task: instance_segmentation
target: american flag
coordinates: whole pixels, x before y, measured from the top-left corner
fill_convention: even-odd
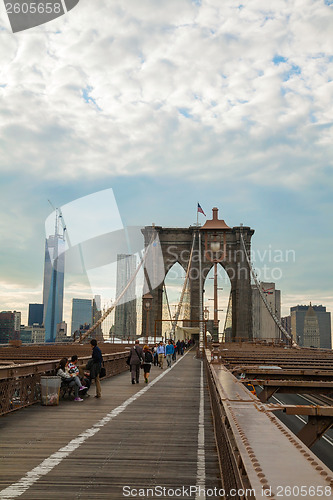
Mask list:
[[[197,209],[198,213],[202,213],[205,217],[206,215],[201,207],[199,203],[198,204],[198,208]]]

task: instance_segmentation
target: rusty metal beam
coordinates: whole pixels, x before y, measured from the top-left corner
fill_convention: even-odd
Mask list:
[[[321,387],[313,387],[291,386],[267,385],[265,384],[262,392],[258,396],[259,400],[263,402],[267,402],[270,397],[275,393],[288,394],[332,394],[332,388],[328,387],[329,388]]]
[[[262,486],[269,486],[270,495],[262,494],[274,498],[281,495],[278,490],[286,485],[305,484],[309,487],[315,485],[321,490],[332,485],[331,471],[282,423],[268,409],[274,405],[264,405],[243,386],[242,382],[230,373],[225,366],[214,363],[209,363],[213,357],[208,354],[207,373],[214,417],[215,433],[222,466],[222,482],[236,476],[233,480],[234,485],[241,481],[257,491],[262,491]],[[316,436],[324,432],[323,428],[330,424],[321,420],[316,427]],[[267,386],[266,391],[274,391],[277,387]],[[235,474],[235,463],[238,465]],[[317,416],[317,418],[333,418]]]
[[[278,390],[280,388],[276,387],[264,387],[262,391],[258,396],[259,400],[263,403],[267,402]]]
[[[234,374],[245,374],[246,378],[255,379],[272,379],[301,380],[312,380],[333,381],[333,369],[329,370],[303,369],[278,369],[258,367],[246,365],[234,367],[230,371]]]
[[[333,381],[315,381],[293,380],[277,380],[255,379],[250,379],[246,378],[241,380],[241,382],[246,383],[251,383],[256,385],[273,386],[295,388],[306,389],[311,388],[328,389],[333,393]]]
[[[265,406],[266,411],[282,411],[289,415],[295,415],[328,416],[333,416],[333,406],[306,405],[294,405],[274,404],[270,403]]]
[[[333,424],[333,416],[322,416],[318,415],[314,416],[310,414],[308,418],[308,423],[300,430],[297,436],[304,444],[310,448],[315,442],[323,436],[323,434],[331,428]]]

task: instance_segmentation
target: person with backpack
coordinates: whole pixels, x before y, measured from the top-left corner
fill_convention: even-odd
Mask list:
[[[150,350],[148,345],[145,345],[143,349],[143,355],[144,361],[143,368],[145,380],[145,383],[149,383],[149,376],[151,368],[151,366],[153,363],[153,356]]]
[[[143,363],[143,350],[142,346],[139,345],[139,340],[135,340],[135,345],[131,347],[129,359],[130,367],[132,384],[139,383],[140,369],[141,363]]]

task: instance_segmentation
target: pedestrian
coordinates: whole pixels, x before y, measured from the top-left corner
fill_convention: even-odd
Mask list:
[[[176,345],[174,340],[171,342],[173,343],[174,351],[172,358],[173,361],[176,361],[176,356],[177,350]]]
[[[102,354],[100,349],[97,345],[97,340],[93,338],[90,342],[92,349],[92,355],[85,368],[90,371],[90,381],[95,380],[96,392],[95,398],[101,398],[101,394],[100,373],[103,360]]]
[[[68,359],[63,357],[60,361],[56,371],[57,376],[61,378],[62,382],[65,382],[70,387],[74,387],[74,397],[75,395],[74,401],[83,401],[83,399],[79,397],[79,391],[86,389],[86,387],[82,385],[80,380],[78,376],[73,373],[69,374],[67,369],[68,367]]]
[[[154,366],[158,366],[158,357],[157,350],[158,344],[156,343],[153,349],[153,356],[154,362]]]
[[[149,382],[149,376],[151,368],[151,366],[153,362],[153,356],[150,350],[148,345],[145,345],[143,349],[143,354],[144,362],[143,367],[145,380],[145,384]]]
[[[72,360],[68,362],[68,368],[67,366],[68,372],[69,374],[73,374],[81,379],[82,385],[83,386],[85,386],[85,390],[81,392],[81,396],[86,395],[89,389],[91,383],[89,375],[89,372],[85,373],[85,366],[83,365],[78,366],[77,364],[78,360],[78,356],[76,355],[72,355],[71,359]]]
[[[159,367],[162,369],[163,369],[163,365],[165,356],[165,346],[163,342],[164,341],[160,341],[160,342],[157,348],[158,362]]]
[[[77,365],[78,356],[77,355],[73,355],[71,358],[71,361],[69,361],[67,367],[69,375],[70,374],[74,374],[74,375],[79,377],[80,375],[80,371],[78,366]]]
[[[165,351],[167,363],[168,367],[171,367],[172,363],[172,359],[174,352],[174,348],[173,344],[171,340],[169,340],[167,345],[166,346]]]
[[[143,350],[142,346],[139,345],[139,340],[135,340],[135,345],[131,347],[129,359],[130,359],[130,367],[132,384],[139,383],[140,369],[141,363],[143,363]]]

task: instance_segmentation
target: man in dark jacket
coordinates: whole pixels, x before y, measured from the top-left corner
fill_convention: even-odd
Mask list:
[[[88,363],[90,372],[90,380],[95,379],[96,391],[96,398],[101,398],[101,391],[100,376],[101,367],[103,360],[102,354],[100,349],[97,345],[96,339],[91,339],[90,343],[92,347],[92,356]]]
[[[143,350],[142,346],[139,345],[139,340],[135,340],[135,346],[132,347],[130,351],[130,365],[132,384],[139,383],[140,367],[141,363],[143,360]]]

